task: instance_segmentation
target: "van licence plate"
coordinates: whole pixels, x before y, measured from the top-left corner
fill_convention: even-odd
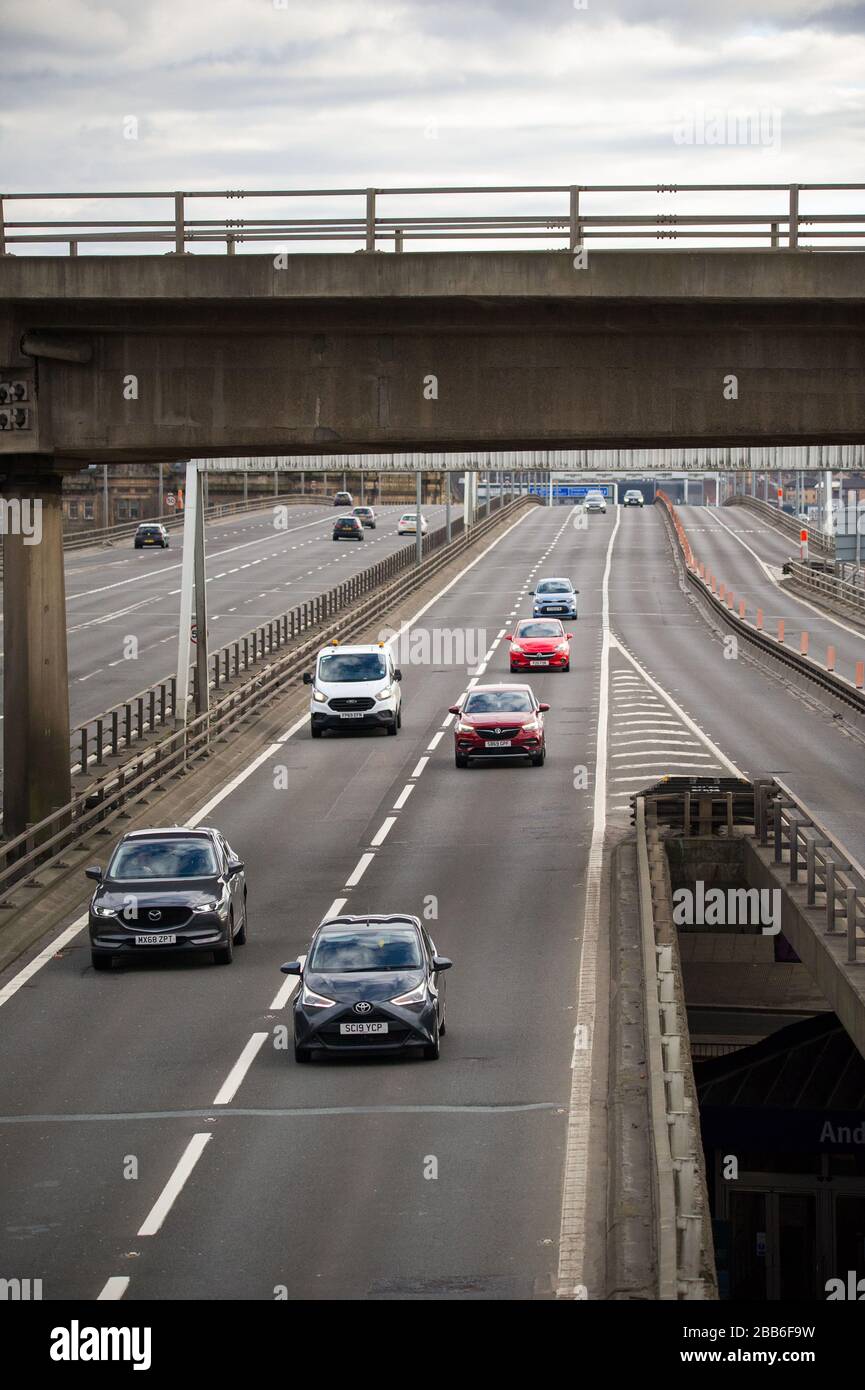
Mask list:
[[[363,717],[363,711],[353,711],[351,712],[340,712],[340,718],[347,719],[358,719]]]

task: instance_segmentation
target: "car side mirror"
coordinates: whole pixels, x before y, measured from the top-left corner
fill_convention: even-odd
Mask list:
[[[280,968],[281,972],[290,975],[300,976],[302,972],[301,962],[298,959],[284,964]]]
[[[459,706],[457,705],[449,707],[449,713],[453,715],[457,715],[461,712]]]
[[[533,589],[529,591],[529,594],[533,596],[537,592]]]
[[[568,641],[573,640],[573,634],[567,633],[566,632],[565,636]]]
[[[313,682],[313,678],[312,674],[308,672],[304,672],[302,678],[303,683],[306,685],[311,685]]]
[[[228,863],[228,871],[229,875],[234,875],[243,870],[245,866],[244,861],[237,859],[230,859]]]
[[[402,679],[402,671],[398,668],[394,670],[393,677],[395,681],[400,682]]]
[[[103,874],[100,866],[94,865],[86,868],[84,872],[86,877],[97,882],[102,882]]]
[[[437,955],[433,956],[433,965],[435,970],[440,971],[445,971],[453,967],[453,961],[449,958]]]
[[[540,703],[538,707],[539,712],[544,713],[548,712],[550,709],[550,705],[546,703]]]
[[[513,634],[509,633],[505,633],[505,640],[510,642],[514,640]]]

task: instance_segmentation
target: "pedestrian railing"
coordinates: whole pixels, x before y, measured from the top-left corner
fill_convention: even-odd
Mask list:
[[[854,571],[857,577],[851,581],[837,576],[830,572],[814,569],[805,563],[797,561],[787,561],[783,567],[783,573],[788,576],[797,584],[805,588],[816,597],[823,597],[831,600],[834,604],[841,605],[853,615],[865,619],[865,584],[862,570],[854,566],[846,566],[847,571]]]
[[[742,506],[754,512],[799,544],[801,529],[808,529],[808,547],[828,556],[833,556],[835,551],[834,539],[799,519],[762,499],[740,494],[736,494],[725,500],[723,506]]]
[[[458,243],[468,247],[543,242],[566,249],[587,245],[681,244],[727,248],[741,244],[779,250],[862,246],[865,239],[863,183],[655,184],[572,185],[568,184],[367,188],[11,193],[0,198],[0,254],[37,253],[64,247],[70,256],[107,247],[131,253],[220,249],[232,255],[239,246],[288,245],[302,249],[314,242],[367,251]]]

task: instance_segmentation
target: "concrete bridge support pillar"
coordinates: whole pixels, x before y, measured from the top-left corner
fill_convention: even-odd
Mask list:
[[[41,470],[32,460],[4,460],[3,509],[5,522],[3,592],[4,626],[4,835],[15,836],[71,799],[69,715],[64,560],[62,540],[61,471]]]

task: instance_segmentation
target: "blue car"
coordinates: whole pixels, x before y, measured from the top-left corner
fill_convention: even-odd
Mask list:
[[[578,615],[577,610],[577,591],[570,580],[566,578],[547,578],[539,581],[533,592],[533,617],[554,616],[576,619]]]

